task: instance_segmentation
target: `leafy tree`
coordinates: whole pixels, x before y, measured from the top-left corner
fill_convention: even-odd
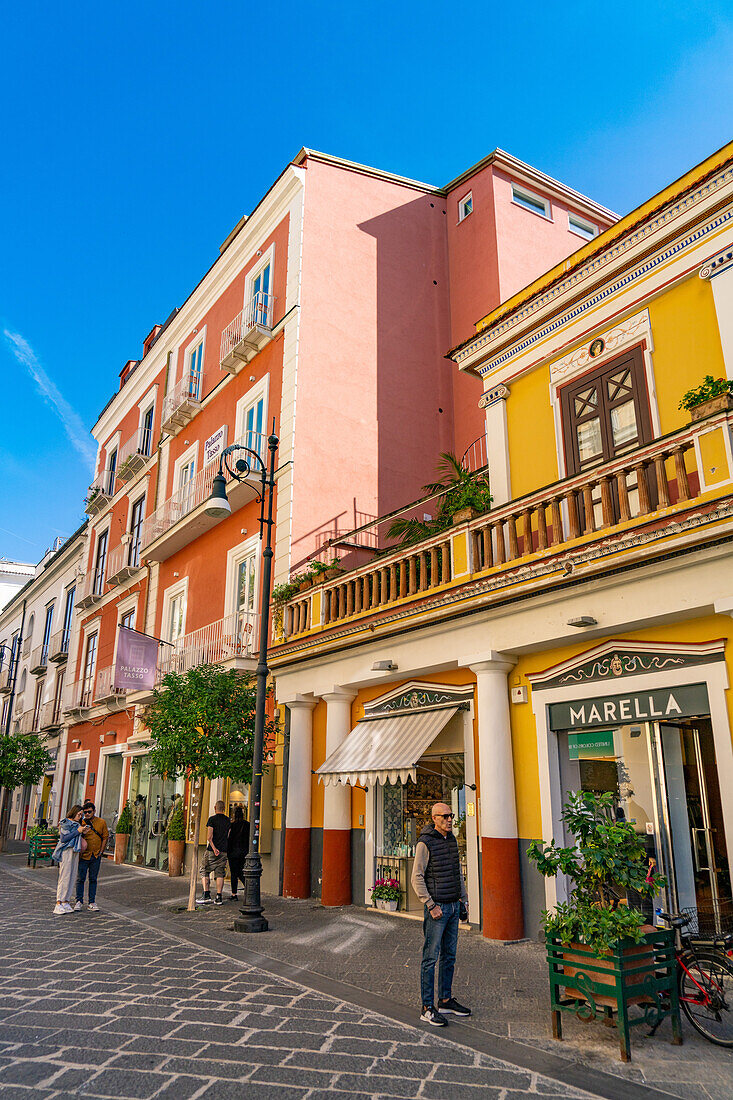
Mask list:
[[[198,852],[202,810],[203,780],[228,777],[239,783],[248,784],[252,778],[252,751],[254,736],[256,687],[253,679],[217,665],[200,665],[183,674],[167,673],[146,709],[144,720],[151,736],[148,760],[152,773],[171,777],[184,776],[192,785],[198,804],[194,821],[193,852],[190,875],[189,912],[195,908]],[[266,718],[265,741],[275,733],[275,722]]]
[[[558,904],[554,912],[543,911],[543,928],[548,935],[559,938],[562,943],[583,942],[598,955],[614,949],[620,939],[628,938],[641,943],[644,915],[640,910],[620,903],[620,894],[625,889],[652,898],[667,881],[651,871],[643,843],[629,822],[616,819],[613,793],[576,792],[568,795],[562,817],[578,843],[571,848],[534,841],[528,847],[528,856],[544,877],[555,877],[559,872],[568,875],[573,882],[573,892],[568,902]]]
[[[40,737],[33,733],[4,734],[0,734],[0,788],[6,788],[3,803],[2,819],[0,825],[0,849],[2,848],[6,833],[9,816],[9,805],[13,790],[20,786],[36,784],[53,764],[53,760]]]
[[[398,539],[401,546],[409,546],[451,528],[453,514],[469,506],[480,513],[488,511],[492,502],[488,476],[484,474],[473,474],[467,471],[454,453],[443,452],[437,468],[438,479],[423,486],[423,492],[430,496],[441,495],[436,502],[437,510],[435,518],[427,521],[414,518],[396,517],[388,530],[388,537]]]

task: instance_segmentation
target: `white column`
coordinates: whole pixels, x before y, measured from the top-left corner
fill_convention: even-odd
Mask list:
[[[326,786],[324,796],[322,891],[321,900],[324,905],[340,906],[351,903],[351,789],[349,785],[339,783]],[[337,687],[333,691],[324,695],[327,705],[326,732],[326,758],[339,747],[351,731],[351,706],[356,694]]]
[[[499,386],[492,392],[497,395],[486,408],[487,458],[489,470],[489,477],[495,507],[511,500],[511,486],[508,441],[508,431],[506,405],[506,398],[510,395],[507,386]]]
[[[288,788],[285,826],[289,829],[311,829],[312,755],[312,713],[315,706],[315,700],[297,698],[286,703],[290,711],[290,724],[288,766]]]

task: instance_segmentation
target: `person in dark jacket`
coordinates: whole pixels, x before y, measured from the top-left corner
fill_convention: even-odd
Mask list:
[[[230,827],[227,852],[230,870],[231,900],[237,900],[238,881],[241,881],[243,886],[242,869],[249,847],[249,823],[245,820],[242,808],[238,806],[234,812],[234,819]]]
[[[413,888],[424,905],[424,943],[421,968],[421,1021],[441,1027],[446,1025],[445,1012],[467,1018],[472,1012],[451,996],[460,919],[468,920],[468,897],[460,865],[458,845],[452,830],[454,816],[449,806],[443,803],[437,803],[431,808],[432,823],[423,828],[418,839],[411,880]],[[437,1009],[434,1004],[434,990],[435,968],[439,957],[439,997]]]

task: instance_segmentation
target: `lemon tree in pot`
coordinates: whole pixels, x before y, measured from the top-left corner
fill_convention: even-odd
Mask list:
[[[115,829],[115,845],[114,862],[119,864],[123,863],[126,857],[128,843],[132,828],[132,812],[130,802],[126,801],[124,806],[119,816]]]
[[[616,814],[616,800],[612,793],[579,792],[568,795],[562,817],[577,844],[566,847],[532,841],[527,855],[544,877],[567,876],[571,884],[569,899],[542,913],[549,963],[553,1036],[562,1038],[561,1012],[570,1010],[584,1020],[595,1019],[601,1010],[607,1022],[619,1030],[621,1059],[630,1060],[630,1027],[643,1022],[655,1030],[667,1015],[672,1021],[673,1043],[681,1042],[673,933],[646,924],[643,912],[628,902],[634,899],[652,898],[667,882],[655,872],[634,826]]]

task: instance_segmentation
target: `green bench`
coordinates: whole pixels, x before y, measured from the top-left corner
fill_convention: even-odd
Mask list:
[[[37,860],[41,860],[45,859],[50,861],[52,854],[58,842],[58,837],[51,834],[43,834],[32,837],[29,841],[29,848],[27,865],[36,867]]]

